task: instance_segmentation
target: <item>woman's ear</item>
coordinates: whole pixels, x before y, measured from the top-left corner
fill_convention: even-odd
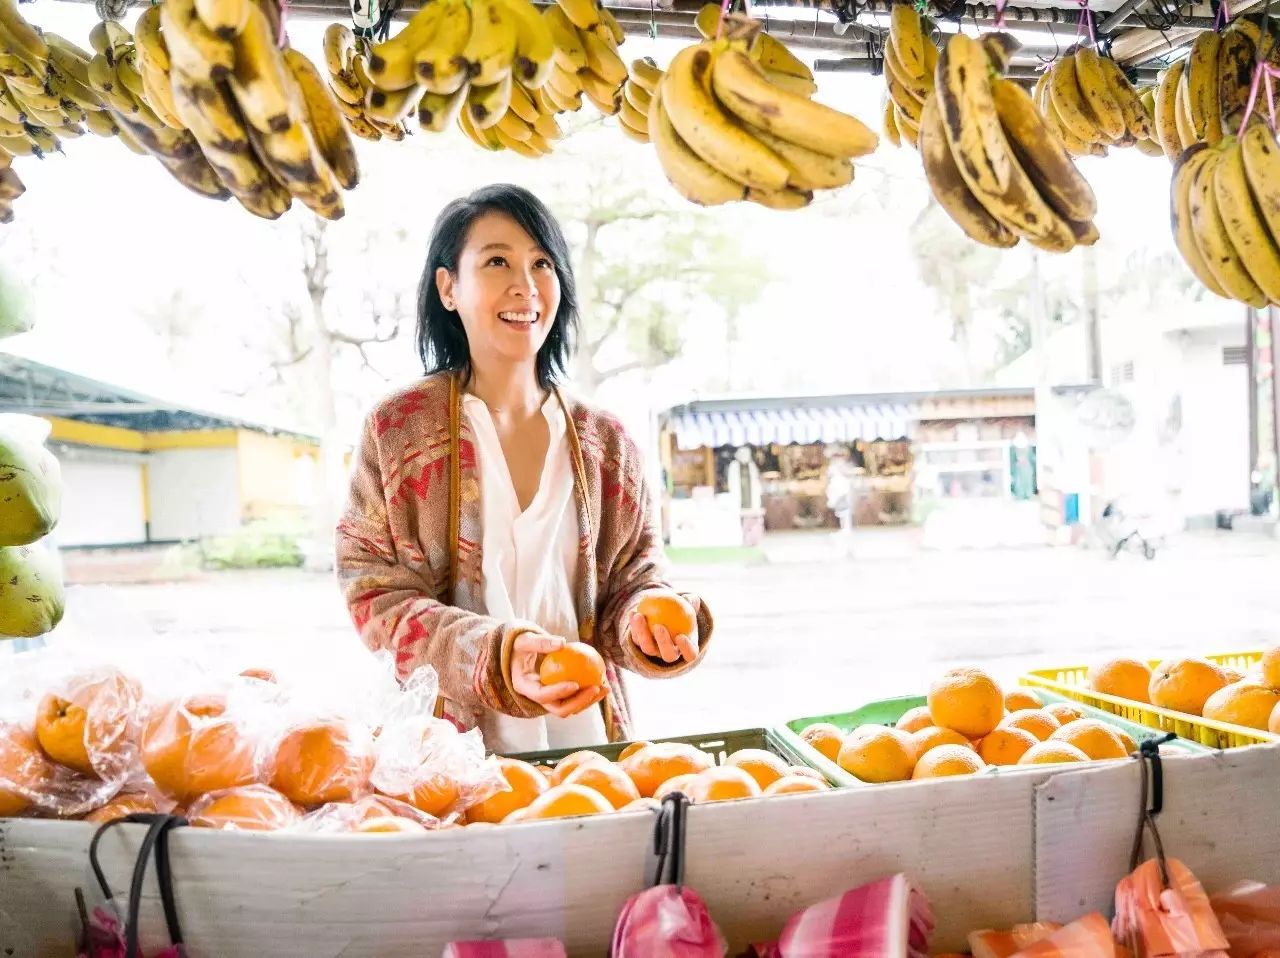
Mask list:
[[[440,267],[436,269],[435,280],[438,292],[444,306],[447,310],[454,311],[456,307],[454,296],[455,279],[447,268]]]

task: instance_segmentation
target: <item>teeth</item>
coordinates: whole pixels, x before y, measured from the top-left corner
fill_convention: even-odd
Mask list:
[[[499,314],[500,319],[511,322],[530,323],[534,322],[537,317],[537,313],[533,312],[505,312]]]

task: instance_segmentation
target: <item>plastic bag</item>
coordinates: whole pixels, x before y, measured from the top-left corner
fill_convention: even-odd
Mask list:
[[[1190,953],[1206,958],[1224,958],[1229,944],[1200,883],[1191,871],[1178,859],[1167,857],[1163,859],[1169,883],[1166,888],[1159,859],[1147,859],[1117,885],[1115,900],[1115,917],[1112,924],[1115,940],[1131,948],[1134,952],[1155,958]]]
[[[1046,938],[1063,927],[1061,924],[1050,922],[1038,922],[1015,925],[1007,931],[988,929],[971,932],[968,936],[968,944],[974,958],[1009,958],[1020,950]]]
[[[298,805],[311,807],[340,802],[352,802],[372,792],[371,776],[375,760],[373,730],[364,724],[339,718],[317,718],[300,722],[284,732],[273,747],[263,772],[272,786]]]
[[[302,819],[302,811],[281,793],[265,785],[257,784],[208,793],[192,802],[185,813],[192,826],[227,830],[254,831],[280,831],[297,825]]]
[[[1244,880],[1209,898],[1210,903],[1220,922],[1224,935],[1230,943],[1231,958],[1262,958],[1267,951],[1276,953],[1266,958],[1280,958],[1280,886]]]
[[[292,830],[299,832],[321,834],[349,834],[355,832],[376,833],[396,831],[412,831],[416,828],[397,827],[387,820],[394,819],[409,823],[421,831],[442,829],[452,825],[424,813],[407,803],[379,795],[372,795],[350,803],[329,803],[307,814]]]
[[[1014,953],[1016,958],[1113,958],[1116,954],[1116,944],[1106,919],[1100,913],[1090,913]]]
[[[487,757],[479,729],[461,733],[449,722],[426,715],[382,727],[376,742],[376,762],[370,779],[378,792],[401,800],[438,819],[460,816],[468,808],[509,787],[495,758]]]
[[[189,802],[207,793],[254,784],[260,780],[260,739],[230,704],[225,693],[187,695],[158,703],[147,709],[141,737],[141,764],[159,790],[179,802]]]

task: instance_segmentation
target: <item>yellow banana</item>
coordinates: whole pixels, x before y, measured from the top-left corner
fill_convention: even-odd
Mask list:
[[[799,209],[809,205],[813,198],[812,192],[805,192],[789,188],[777,191],[748,188],[745,200],[770,209],[785,211]]]
[[[1258,211],[1263,218],[1273,242],[1280,240],[1280,148],[1274,136],[1264,124],[1256,124],[1249,127],[1240,139],[1240,150],[1252,196]]]
[[[637,112],[646,117],[652,96],[651,92],[634,82],[627,82],[623,89],[624,99],[628,101]]]
[[[512,75],[509,73],[496,83],[487,87],[472,83],[467,98],[468,103],[467,110],[476,129],[483,130],[493,126],[507,113],[511,102]]]
[[[808,98],[813,96],[817,91],[817,84],[811,80],[762,68],[762,71],[771,84],[794,94]]]
[[[624,118],[620,112],[619,117],[619,128],[626,137],[638,143],[647,144],[650,142],[648,136],[647,129],[642,131],[633,127],[630,121]]]
[[[1170,65],[1160,76],[1155,94],[1155,138],[1169,159],[1176,159],[1182,149],[1181,137],[1178,132],[1176,116],[1177,108],[1177,94],[1185,63],[1179,60]]]
[[[323,53],[327,70],[332,75],[344,75],[350,72],[355,51],[355,37],[351,28],[341,23],[332,23],[327,27],[323,37]]]
[[[524,86],[519,83],[513,83],[511,88],[509,109],[516,113],[526,124],[533,124],[539,115],[538,107]]]
[[[1197,171],[1190,184],[1190,210],[1193,232],[1205,265],[1232,298],[1258,308],[1266,305],[1267,299],[1249,274],[1228,235],[1218,207],[1214,185],[1216,170],[1224,155],[1221,148],[1217,145],[1210,147],[1210,155]]]
[[[245,28],[250,15],[249,8],[256,0],[194,0],[197,12],[201,20],[208,29],[223,39],[231,40]]]
[[[529,0],[500,0],[514,24],[516,38],[513,67],[516,77],[527,86],[536,87],[543,85],[551,69],[557,47],[547,22]]]
[[[177,116],[170,76],[153,65],[150,60],[143,59],[140,65],[146,101],[161,120],[168,126],[174,129],[183,129],[184,125]]]
[[[850,160],[821,153],[793,143],[760,129],[753,129],[751,133],[779,156],[788,169],[788,186],[798,191],[808,191],[839,188],[853,181],[855,168]]]
[[[599,12],[601,4],[594,0],[557,0],[558,4],[562,9],[572,24],[580,30],[591,30],[601,21]]]
[[[100,96],[105,104],[126,116],[135,116],[139,111],[139,104],[125,93],[115,72],[104,54],[96,54],[88,65],[88,77],[91,89]],[[16,93],[11,86],[12,93]]]
[[[598,37],[608,43],[615,49],[621,46],[625,41],[625,31],[611,11],[602,4],[597,11],[601,21],[592,30]]]
[[[517,34],[514,20],[501,0],[473,0],[472,10],[473,18],[471,34],[462,52],[462,57],[470,66],[472,85],[490,86],[495,84],[511,71],[515,54]]]
[[[924,36],[921,16],[911,4],[894,4],[891,11],[890,34],[898,60],[910,79],[923,80],[926,75],[924,48],[929,42]]]
[[[430,43],[418,53],[416,58],[418,78],[428,91],[438,94],[450,94],[455,92],[469,80],[467,61],[462,57],[472,33],[472,11],[466,4],[455,0],[440,0],[445,7],[440,25]]]
[[[1089,114],[1097,128],[1107,140],[1118,141],[1126,132],[1125,117],[1120,105],[1115,97],[1097,52],[1090,47],[1082,46],[1074,54],[1076,78]]]
[[[1218,90],[1222,129],[1228,135],[1234,135],[1238,132],[1245,113],[1251,88],[1256,58],[1256,49],[1252,40],[1242,30],[1226,30],[1222,35],[1218,57]]]
[[[172,67],[181,67],[189,76],[204,80],[221,80],[227,76],[236,62],[236,52],[231,43],[218,37],[199,19],[192,0],[165,0],[161,7],[161,25]]]
[[[541,154],[530,144],[512,136],[499,126],[495,125],[490,131],[503,149],[508,150],[529,159],[539,158]]]
[[[746,53],[732,46],[715,58],[712,79],[716,96],[725,107],[743,121],[804,147],[835,157],[857,157],[874,151],[878,141],[876,134],[856,118],[773,86]]]
[[[1175,242],[1187,266],[1202,284],[1217,295],[1225,298],[1229,295],[1208,267],[1197,243],[1192,218],[1192,186],[1201,169],[1212,157],[1212,150],[1205,144],[1197,143],[1182,152],[1175,162],[1171,182],[1171,219]]]
[[[1049,98],[1063,126],[1079,139],[1089,144],[1108,139],[1087,102],[1078,78],[1077,63],[1073,57],[1065,57],[1055,63],[1051,69],[1048,88]]]
[[[1222,137],[1221,106],[1219,96],[1218,69],[1218,56],[1221,46],[1221,36],[1211,31],[1205,31],[1198,35],[1192,45],[1183,79],[1187,89],[1187,105],[1194,135],[1196,140],[1216,144]]]
[[[609,115],[616,115],[620,110],[622,98],[620,84],[615,84],[600,77],[592,71],[588,70],[578,73],[577,78],[583,91],[602,113]]]
[[[521,142],[527,142],[531,139],[533,131],[528,125],[515,114],[509,110],[500,117],[496,123],[491,124],[494,128],[509,137]]]
[[[1010,34],[1001,32],[984,35],[979,39],[996,73],[1001,74],[1005,73],[1012,57],[1021,47],[1021,43]]]
[[[19,10],[16,0],[0,0],[0,28],[6,33],[11,44],[11,52],[33,69],[42,68],[49,58],[49,49],[41,35],[24,17]]]
[[[633,60],[630,66],[630,76],[636,85],[650,94],[655,93],[664,76],[663,72],[651,58],[646,57]]]
[[[901,136],[896,123],[895,117],[896,109],[893,101],[886,96],[884,106],[884,114],[882,122],[882,129],[887,139],[896,147],[901,147]]]
[[[1197,142],[1201,142],[1197,138],[1191,113],[1186,72],[1185,67],[1178,87],[1175,103],[1175,121],[1181,147],[1185,149]]]
[[[890,94],[901,108],[906,108],[909,102],[914,103],[914,110],[918,114],[925,98],[933,88],[933,81],[931,77],[913,77],[899,59],[893,41],[890,39],[885,42],[883,53],[883,71]]]
[[[554,141],[559,139],[564,135],[553,116],[541,113],[533,125],[538,136],[548,141]],[[647,118],[646,120],[646,137],[647,135]]]
[[[166,44],[162,34],[160,5],[148,6],[139,16],[134,27],[134,42],[144,58],[151,63],[159,70],[166,73],[172,68]]]
[[[624,97],[618,115],[620,122],[631,126],[634,130],[647,132],[647,113],[639,110],[629,100]]]
[[[356,107],[362,107],[366,97],[366,93],[352,74],[329,74],[328,83],[330,89],[341,102]]]
[[[791,52],[786,44],[761,30],[751,44],[750,53],[764,71],[786,75],[799,80],[813,81],[814,75],[808,66]]]
[[[680,195],[691,202],[704,206],[715,206],[744,199],[747,188],[705,161],[681,138],[666,111],[663,101],[666,79],[653,94],[648,120],[648,132],[661,166],[668,180]]]
[[[420,50],[429,45],[448,10],[442,3],[427,3],[417,11],[402,30],[394,37],[372,46],[368,61],[369,78],[382,90],[390,92],[406,90],[416,86],[418,82],[416,58]]]
[[[291,47],[284,50],[285,63],[305,104],[306,119],[317,148],[344,190],[352,189],[359,183],[359,167],[355,149],[334,97],[327,87],[321,74],[307,57]]]
[[[1228,138],[1213,173],[1213,188],[1218,210],[1227,236],[1250,277],[1270,303],[1280,302],[1280,252],[1259,210],[1250,187],[1240,144],[1235,138]]]
[[[207,153],[212,150],[234,156],[252,153],[244,119],[225,84],[209,84],[188,76],[182,70],[176,70],[171,76],[175,114],[185,127],[189,129]]]
[[[90,132],[99,137],[108,138],[116,136],[119,132],[119,128],[107,110],[89,112],[86,116],[86,125]]]
[[[562,69],[557,65],[553,70],[545,88],[549,88],[560,94],[562,98],[571,97],[582,91],[582,82],[578,73],[571,73]]]
[[[582,37],[558,4],[553,2],[545,8],[542,15],[553,41],[554,49],[553,57],[560,66],[571,72],[587,68],[587,57]]]
[[[913,149],[918,149],[920,126],[902,112],[894,105],[894,118],[895,126],[902,140]]]
[[[369,119],[388,124],[399,123],[416,109],[424,91],[423,87],[415,85],[405,89],[390,91],[375,87],[369,91],[365,107],[365,114]]]
[[[475,143],[484,149],[492,151],[498,151],[504,148],[501,141],[494,130],[490,129],[481,130],[474,125],[469,110],[463,109],[458,116],[458,123],[463,132]]]
[[[253,4],[245,27],[234,39],[235,65],[226,80],[248,122],[262,133],[278,133],[287,130],[292,122],[287,84],[288,80],[282,57],[267,17],[257,5]]]
[[[904,86],[895,70],[888,66],[888,60],[886,56],[886,67],[884,71],[884,75],[888,92],[899,112],[907,115],[918,125],[924,99],[928,92],[918,95]]]
[[[593,33],[584,33],[582,37],[587,58],[589,69],[607,83],[616,88],[621,86],[628,79],[628,71],[626,65],[618,55],[614,48]]]
[[[455,122],[466,103],[470,87],[464,84],[451,94],[437,94],[429,92],[424,93],[419,104],[419,122],[422,129],[431,132],[442,132]]]

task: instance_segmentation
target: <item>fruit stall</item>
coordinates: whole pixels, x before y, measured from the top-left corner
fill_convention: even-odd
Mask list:
[[[1002,677],[958,667],[901,696],[804,718],[761,713],[759,726],[562,753],[493,756],[479,735],[434,717],[436,676],[424,670],[402,682],[385,656],[323,681],[101,649],[92,660],[30,653],[0,678],[0,955],[110,954],[120,934],[139,935],[151,955],[182,934],[184,953],[209,956],[495,954],[460,942],[542,939],[522,954],[602,955],[649,884],[678,885],[705,906],[706,954],[805,955],[819,917],[856,902],[866,919],[849,933],[881,936],[821,953],[859,956],[1224,954],[1252,958],[1280,948],[1280,833],[1273,825],[1280,786],[1280,648],[1198,657],[1105,660]],[[928,187],[949,218],[975,243],[1064,253],[1099,240],[1088,167],[1120,148],[1150,156],[1151,176],[1169,176],[1172,238],[1191,272],[1211,293],[1258,308],[1280,300],[1280,152],[1273,121],[1280,34],[1267,6],[1112,0],[1078,5],[844,2],[809,7],[662,2],[603,6],[593,0],[435,0],[421,5],[191,0],[96,5],[79,39],[39,29],[40,6],[0,0],[0,223],[21,215],[22,171],[88,135],[115,141],[198,195],[274,220],[295,205],[336,220],[360,179],[359,152],[456,130],[479,148],[534,159],[552,154],[572,114],[595,111],[658,163],[677,195],[701,207],[746,202],[784,213],[849,184],[857,162],[881,147],[917,151]],[[34,638],[57,626],[65,600],[56,552],[43,544],[61,510],[56,466],[37,423],[0,420],[9,487],[0,501],[0,635]],[[884,87],[883,112],[868,123],[814,97],[825,71],[876,73]],[[684,40],[666,64],[624,55],[628,35]],[[289,41],[290,16],[326,20],[323,48],[302,52]],[[663,883],[651,871],[655,834],[678,866]],[[910,472],[910,451],[886,453],[894,477]],[[822,463],[801,461],[789,471],[801,483]]]

